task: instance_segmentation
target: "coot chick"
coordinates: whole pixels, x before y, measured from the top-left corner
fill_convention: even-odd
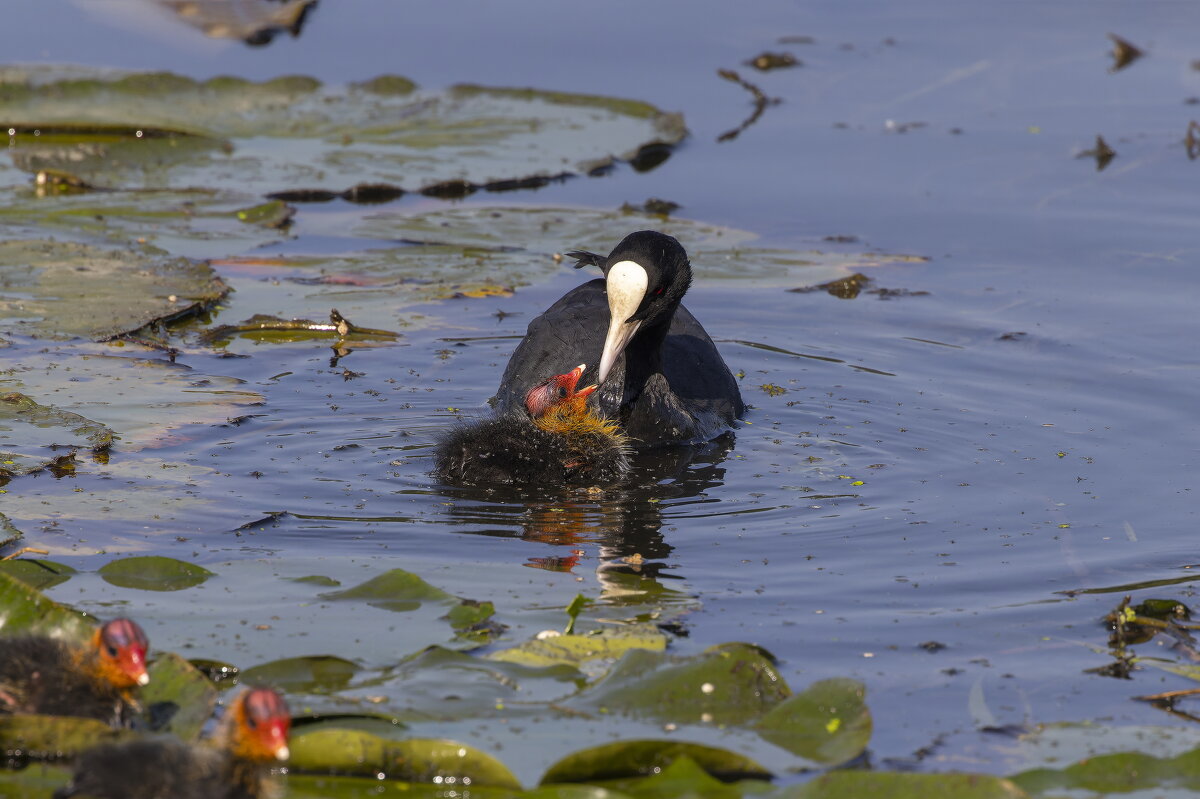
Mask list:
[[[150,681],[146,669],[147,638],[141,627],[130,619],[118,618],[101,625],[86,643],[77,644],[37,635],[23,635],[0,639],[0,714],[21,713],[78,716],[98,719],[114,726],[128,726],[138,707],[133,691]]]
[[[170,736],[101,745],[85,751],[78,759],[71,782],[54,793],[55,799],[80,795],[100,799],[254,799],[279,793],[270,773],[271,764],[288,759],[289,710],[282,697],[273,689],[260,687],[246,691],[235,698],[213,739],[199,744],[189,744]]]
[[[604,419],[588,406],[586,398],[596,390],[595,385],[575,390],[586,366],[582,364],[567,372],[540,381],[525,392],[523,406],[453,429],[437,444],[434,475],[452,483],[534,485],[599,484],[617,481],[629,471],[627,439],[614,422]]]
[[[592,378],[601,386],[596,393],[600,415],[617,420],[636,446],[706,442],[730,428],[745,411],[737,383],[703,326],[680,303],[693,278],[687,254],[676,238],[654,231],[640,231],[625,237],[607,257],[584,251],[567,253],[578,261],[577,266],[596,265],[606,276],[575,287],[529,324],[527,333],[510,358],[494,401],[502,412],[517,406],[542,375],[560,372],[576,362],[599,364]]]

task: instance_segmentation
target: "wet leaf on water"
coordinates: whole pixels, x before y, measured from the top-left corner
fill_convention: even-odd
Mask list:
[[[0,513],[0,551],[15,544],[20,541],[23,535],[22,531],[14,525],[6,514]],[[3,484],[3,478],[0,476],[0,484]],[[7,556],[13,556],[13,553],[6,553]]]
[[[61,241],[25,240],[0,242],[0,263],[5,264],[5,290],[23,294],[21,303],[0,305],[0,332],[54,338],[81,337],[102,341],[132,333],[155,321],[174,318],[214,302],[229,290],[205,264],[133,250],[118,250]]]
[[[852,760],[865,750],[872,732],[872,719],[865,701],[866,688],[861,682],[847,678],[835,678],[816,682],[799,694],[775,706],[754,725],[763,738],[792,753],[823,765],[836,765]]]
[[[311,575],[295,578],[287,578],[294,582],[310,584],[325,587],[337,587],[341,585],[340,581],[330,577],[321,575]]]
[[[607,785],[603,787],[591,785],[558,783],[540,786],[520,794],[521,799],[632,799],[636,794],[620,792]]]
[[[626,654],[599,683],[565,703],[574,708],[592,708],[671,723],[711,723],[721,725],[742,724],[762,716],[766,711],[791,695],[789,688],[777,671],[770,656],[757,647],[736,642],[712,647],[694,656],[681,657],[645,650],[633,650]]]
[[[1112,57],[1113,63],[1109,71],[1116,72],[1125,68],[1144,55],[1141,49],[1119,36],[1109,33],[1108,37],[1113,43]]]
[[[456,599],[453,595],[427,583],[419,576],[401,569],[393,569],[359,585],[340,591],[321,594],[319,598],[329,601],[364,601],[371,606],[399,612],[415,610],[423,601],[450,602]]]
[[[241,40],[250,45],[266,45],[278,34],[286,32],[295,37],[299,36],[310,11],[317,6],[317,0],[233,0],[197,3],[186,0],[154,0],[157,4],[176,13],[180,20],[198,29],[208,36]]]
[[[351,661],[331,655],[322,655],[282,659],[243,669],[239,676],[239,682],[246,684],[270,684],[288,692],[331,693],[346,688],[360,667]]]
[[[98,569],[98,573],[106,582],[119,587],[151,591],[179,591],[199,585],[215,574],[201,566],[172,558],[161,556],[134,556],[111,561]]]
[[[51,759],[68,758],[84,750],[102,743],[134,739],[138,734],[128,730],[115,730],[103,721],[85,718],[28,714],[0,715],[0,750],[21,752],[24,756],[36,759]]]
[[[521,786],[514,776],[500,761],[488,754],[453,741],[429,739],[388,740],[359,730],[339,729],[323,729],[292,736],[289,767],[299,772],[356,775],[419,783],[437,783],[444,785],[494,786],[517,789]]]
[[[887,797],[891,799],[927,799],[931,797],[954,797],[958,799],[1021,799],[1028,795],[1010,780],[989,775],[952,773],[938,774],[856,771],[835,771],[818,777],[807,783],[786,789],[778,795],[783,799],[856,799],[860,797]]]
[[[724,749],[686,742],[653,740],[631,740],[607,744],[575,752],[554,764],[545,772],[540,781],[541,785],[576,782],[592,782],[630,777],[643,777],[661,772],[681,757],[686,757],[705,772],[723,781],[748,778],[753,779],[770,779],[772,775],[762,766],[750,759]]]
[[[68,565],[46,560],[27,558],[0,561],[0,572],[17,579],[38,590],[43,590],[61,584],[78,572]]]
[[[295,208],[278,200],[273,200],[252,207],[240,209],[235,212],[236,218],[242,223],[262,226],[269,228],[283,228],[289,225],[296,212]]]
[[[524,642],[516,646],[487,654],[488,659],[540,667],[562,664],[578,668],[594,661],[614,661],[630,650],[645,650],[664,651],[669,637],[652,625],[635,625],[627,627],[604,629],[600,634],[588,635],[554,635]]]
[[[140,692],[139,697],[142,705],[152,717],[165,716],[165,725],[160,731],[169,732],[186,740],[195,740],[199,738],[205,724],[211,717],[217,701],[217,692],[211,681],[199,670],[186,660],[175,653],[169,652],[157,655],[148,670],[150,681]],[[154,706],[169,708],[169,712],[156,711]]]
[[[54,602],[24,582],[0,571],[0,635],[14,635],[28,633],[44,634],[79,640],[86,638],[94,628],[95,621],[86,615]]]
[[[93,184],[111,187],[203,185],[212,188],[258,185],[265,192],[302,188],[341,191],[360,183],[390,182],[413,192],[453,181],[478,186],[548,180],[565,172],[586,172],[598,161],[633,157],[648,146],[673,146],[687,134],[680,118],[643,103],[623,99],[519,89],[460,86],[442,92],[398,91],[410,85],[405,79],[384,77],[350,86],[325,86],[311,77],[291,76],[258,83],[226,76],[201,82],[168,73],[125,73],[55,66],[8,67],[0,72],[0,123],[15,130],[8,149],[15,165],[27,171],[63,169]]]
[[[114,434],[110,428],[72,412],[41,404],[20,392],[11,391],[0,395],[0,479],[31,473],[63,463],[70,455],[56,451],[63,448],[74,449],[86,449],[96,452],[106,451],[112,444]]]

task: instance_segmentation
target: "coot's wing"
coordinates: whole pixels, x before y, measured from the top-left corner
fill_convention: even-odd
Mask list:
[[[529,324],[527,334],[514,351],[502,377],[500,385],[492,402],[501,411],[523,407],[525,394],[537,383],[555,375],[566,373],[582,362],[589,366],[581,382],[586,385],[589,378],[594,379],[608,325],[609,315],[604,279],[595,279],[570,291]]]
[[[730,422],[743,414],[744,408],[736,380],[704,328],[682,304],[677,310],[664,345],[663,358],[663,370],[672,389],[686,404],[699,403],[707,409],[720,413]]]

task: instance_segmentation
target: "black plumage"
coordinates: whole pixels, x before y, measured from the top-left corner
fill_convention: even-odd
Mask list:
[[[556,374],[579,362],[596,366],[585,374],[590,381],[600,382],[597,403],[600,415],[618,421],[636,447],[707,441],[728,430],[745,411],[737,383],[708,334],[681,302],[693,278],[686,252],[676,239],[656,231],[642,231],[628,235],[607,257],[587,252],[571,252],[579,266],[594,265],[603,269],[606,278],[590,281],[567,293],[533,321],[511,357],[493,402],[502,413],[519,406],[529,388],[547,374]],[[616,322],[637,326],[626,342],[612,346],[610,302],[613,267],[622,264],[621,272],[628,274],[628,261],[644,269],[645,289],[636,291],[636,307],[630,305],[627,317]]]

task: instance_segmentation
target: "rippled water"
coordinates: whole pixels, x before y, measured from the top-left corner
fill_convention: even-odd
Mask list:
[[[319,604],[299,618],[278,574],[323,573],[348,583],[394,564],[457,594],[492,600],[517,639],[559,622],[562,607],[578,592],[617,597],[603,563],[635,553],[661,585],[682,593],[685,653],[725,640],[752,640],[772,650],[792,684],[847,674],[868,684],[876,760],[901,759],[938,739],[933,765],[1005,771],[1006,745],[978,727],[1069,720],[1172,723],[1128,696],[1157,690],[1158,676],[1130,685],[1082,672],[1105,663],[1100,619],[1121,592],[1073,596],[1065,591],[1188,577],[1195,558],[1198,363],[1196,352],[1197,171],[1181,144],[1200,86],[1197,8],[1166,3],[878,4],[619,4],[585,8],[536,3],[322,5],[301,37],[256,50],[209,41],[136,13],[113,19],[94,11],[48,38],[9,43],[5,57],[261,78],[298,71],[337,81],[396,71],[431,87],[463,80],[635,97],[684,113],[693,137],[658,169],[570,181],[513,197],[513,203],[609,208],[657,195],[683,204],[680,215],[753,231],[766,246],[842,249],[825,236],[856,235],[855,247],[928,256],[931,260],[864,269],[879,286],[913,293],[889,298],[712,286],[701,262],[686,303],[717,341],[753,409],[735,433],[702,449],[645,459],[627,487],[603,494],[441,488],[428,478],[430,442],[459,409],[482,409],[527,321],[581,279],[573,270],[504,299],[443,302],[418,309],[430,319],[395,346],[356,351],[333,366],[320,343],[235,345],[243,360],[188,351],[178,368],[239,379],[267,399],[236,426],[196,425],[149,454],[168,466],[146,489],[161,498],[154,517],[73,501],[73,490],[146,479],[114,457],[69,479],[26,478],[8,488],[27,499],[13,519],[85,568],[127,551],[150,551],[212,564],[265,562],[261,571],[230,565],[186,601],[114,589],[84,574],[53,593],[86,608],[118,601],[147,622],[153,639],[202,657],[259,659],[330,651],[370,663],[420,648],[424,633],[368,615],[352,636]],[[359,249],[345,222],[365,211],[337,203],[301,208],[289,253]],[[715,73],[733,67],[781,101],[732,141],[715,141],[751,113],[750,94]],[[816,40],[788,47],[805,66],[761,75],[741,63],[791,34]],[[1150,54],[1126,70],[1109,74],[1108,31],[1142,43]],[[238,292],[218,322],[246,317],[257,277],[230,276]],[[1100,132],[1119,154],[1105,170],[1080,157]],[[267,638],[239,630],[241,615],[252,625],[275,614],[289,620]],[[46,5],[5,11],[19,23],[52,18]],[[441,207],[439,201],[402,199],[388,209],[406,212]],[[577,556],[571,572],[524,567]],[[505,756],[531,770],[541,756],[507,749]],[[1187,583],[1155,591],[1187,602]],[[287,514],[246,529],[237,528],[279,510]]]

